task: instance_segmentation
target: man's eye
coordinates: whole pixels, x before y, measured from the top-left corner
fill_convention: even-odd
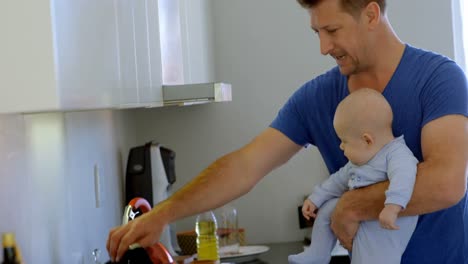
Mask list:
[[[328,29],[327,32],[331,34],[336,32],[338,30],[336,29]]]

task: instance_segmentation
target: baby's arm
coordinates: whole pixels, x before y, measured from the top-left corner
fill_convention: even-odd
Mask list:
[[[316,218],[316,214],[315,211],[317,208],[317,207],[313,202],[308,199],[306,199],[303,204],[302,209],[303,216],[308,220],[310,220],[310,217]]]
[[[418,161],[413,155],[410,149],[405,145],[400,145],[388,153],[387,160],[387,174],[390,181],[390,184],[386,193],[385,208],[380,212],[379,219],[380,223],[383,228],[392,229],[398,229],[395,223],[400,211],[403,211],[411,197],[415,181]]]
[[[311,195],[308,196],[308,199],[314,203],[318,209],[321,207],[323,203],[333,198],[339,197],[345,192],[349,189],[348,186],[348,181],[349,177],[348,173],[349,167],[349,163],[348,163],[330,176],[330,177],[320,184],[315,186]]]
[[[399,205],[395,204],[386,204],[384,208],[379,215],[379,219],[381,227],[387,229],[396,230],[400,229],[399,228],[395,223],[399,213],[403,208]]]

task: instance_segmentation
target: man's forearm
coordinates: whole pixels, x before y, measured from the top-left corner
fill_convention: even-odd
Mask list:
[[[219,159],[204,170],[199,175],[173,195],[169,199],[158,205],[155,209],[166,218],[167,222],[171,222],[176,220],[218,207],[248,192],[255,183],[249,180],[248,172],[244,170],[246,167],[239,164],[243,164],[241,156],[231,153]]]
[[[303,147],[296,144],[278,130],[272,128],[268,128],[248,144],[240,149],[230,153],[219,159],[202,172],[188,184],[182,188],[169,199],[157,206],[156,210],[160,211],[166,221],[171,222],[207,210],[218,207],[228,202],[241,196],[251,190],[255,185],[261,179],[275,168],[285,163]]]
[[[245,146],[220,158],[202,172],[188,184],[183,187],[167,200],[155,207],[156,215],[162,216],[165,223],[171,222],[204,211],[218,207],[228,202],[241,196],[251,190],[255,185],[261,179],[275,168],[283,164],[287,161],[303,147],[296,144],[276,129],[268,128]]]
[[[384,207],[385,197],[385,191],[388,187],[390,181],[388,181],[378,183],[365,187],[352,190],[344,193],[337,204],[335,211],[341,212],[342,214],[346,214],[346,218],[355,220],[356,221],[362,221],[374,219],[378,218],[379,214]]]

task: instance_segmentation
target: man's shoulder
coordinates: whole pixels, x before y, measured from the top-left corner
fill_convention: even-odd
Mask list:
[[[428,91],[432,91],[432,87],[436,89],[441,88],[440,84],[443,84],[445,80],[458,81],[463,81],[465,77],[462,69],[451,59],[435,52],[417,48],[407,45],[403,56],[395,74],[394,83],[396,85],[413,87],[413,91],[420,91],[424,95]],[[401,92],[407,92],[405,91],[396,89]]]
[[[303,87],[310,89],[314,89],[318,88],[324,84],[330,84],[342,82],[345,77],[340,72],[338,67],[336,66],[321,74],[315,77],[304,84]]]
[[[343,93],[347,92],[347,77],[342,75],[338,67],[334,67],[324,73],[319,75],[305,83],[302,87],[300,87],[296,93],[296,96],[300,96],[302,98],[307,98],[311,99],[314,98],[322,102],[327,101],[327,99],[336,98],[340,98],[344,96]]]
[[[421,48],[414,47],[406,43],[406,50],[405,48],[404,58],[406,62],[411,63],[417,64],[421,67],[427,67],[425,68],[436,67],[445,63],[454,63],[454,61],[446,56],[439,53]]]

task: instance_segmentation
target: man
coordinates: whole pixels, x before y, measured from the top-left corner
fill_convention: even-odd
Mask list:
[[[113,229],[110,233],[107,248],[112,259],[120,258],[133,242],[146,247],[157,241],[165,225],[173,221],[220,206],[248,192],[263,177],[275,168],[285,163],[305,145],[312,144],[318,147],[330,172],[334,172],[344,165],[347,161],[339,147],[340,142],[333,130],[333,115],[338,103],[350,93],[361,87],[372,87],[382,93],[390,104],[394,113],[393,133],[397,136],[404,135],[408,145],[420,162],[413,195],[407,207],[401,215],[421,215],[416,229],[402,259],[402,264],[429,263],[468,263],[468,224],[465,220],[466,192],[466,172],[468,157],[467,84],[463,72],[451,61],[444,57],[414,48],[401,42],[393,31],[385,14],[385,0],[376,1],[366,0],[298,0],[310,15],[311,28],[319,35],[321,54],[333,56],[338,66],[304,85],[291,97],[270,126],[247,145],[217,160],[169,199],[159,204],[150,212],[124,226]],[[358,231],[360,221],[376,218],[383,207],[388,181],[345,193],[338,203],[332,218],[332,228],[339,239],[348,249],[352,249],[352,240]]]

